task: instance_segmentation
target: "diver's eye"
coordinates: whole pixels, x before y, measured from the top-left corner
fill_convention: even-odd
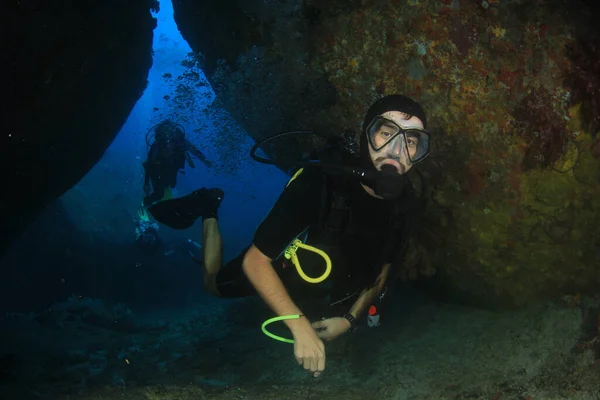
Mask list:
[[[390,138],[394,136],[398,131],[388,126],[381,126],[378,131],[378,135],[382,137],[383,138]]]

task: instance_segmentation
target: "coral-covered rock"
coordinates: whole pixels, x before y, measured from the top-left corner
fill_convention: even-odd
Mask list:
[[[589,122],[588,131],[595,133],[600,129],[600,39],[594,40],[581,40],[569,46],[568,52],[571,59],[571,68],[567,80],[567,85],[571,88],[574,102],[581,102],[585,105],[584,110],[586,114],[586,118]]]
[[[590,291],[600,284],[598,247],[600,242],[600,168],[591,124],[596,90],[585,90],[585,77],[570,85],[564,83],[569,73],[599,79],[588,48],[579,59],[565,49],[576,44],[577,38],[590,32],[584,25],[594,23],[589,1],[577,0],[576,6],[560,1],[527,2],[514,0],[490,1],[311,1],[299,2],[288,0],[228,3],[232,13],[211,14],[219,1],[195,2],[182,0],[176,3],[176,20],[194,49],[201,52],[208,65],[208,76],[221,102],[256,140],[286,130],[311,129],[336,136],[350,129],[358,133],[366,108],[379,96],[399,92],[420,100],[428,111],[433,131],[446,133],[433,136],[434,153],[419,167],[424,198],[428,205],[420,235],[401,277],[409,279],[437,272],[429,281],[449,298],[496,307],[520,305],[574,291]],[[229,43],[209,44],[205,24],[193,20],[199,13],[209,17],[217,35],[238,22],[230,32]],[[288,145],[277,148],[277,158],[284,165],[293,164],[299,146]]]
[[[562,115],[553,108],[553,101],[548,91],[544,89],[536,89],[523,98],[512,113],[515,120],[515,132],[524,139],[528,146],[524,155],[524,169],[528,170],[539,166],[548,167],[554,164],[564,155],[568,143],[571,138],[566,126],[566,122]]]

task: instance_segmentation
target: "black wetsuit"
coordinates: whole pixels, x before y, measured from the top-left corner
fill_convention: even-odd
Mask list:
[[[187,140],[183,139],[179,141],[174,141],[167,143],[161,143],[157,142],[153,143],[149,151],[147,160],[144,164],[145,172],[145,186],[152,182],[152,193],[144,199],[144,204],[150,204],[162,199],[167,188],[175,188],[177,181],[177,173],[184,168],[188,152],[200,159],[208,167],[210,167],[210,163],[198,149],[191,143]]]
[[[384,200],[375,198],[368,194],[356,179],[348,180],[344,187],[350,212],[323,215],[324,189],[324,171],[320,168],[310,168],[305,170],[287,186],[255,234],[254,245],[265,255],[274,260],[272,264],[295,302],[308,298],[321,300],[330,305],[341,305],[346,308],[355,301],[363,290],[374,284],[384,264],[393,262],[398,259],[397,249],[390,247],[389,228],[394,207],[398,200]],[[315,246],[328,254],[332,262],[332,273],[323,283],[312,284],[302,280],[291,261],[284,258],[282,253],[296,237],[304,238],[306,233],[306,244]],[[223,297],[241,297],[255,294],[255,290],[241,269],[245,251],[223,267],[217,277],[218,290]],[[301,265],[306,274],[311,277],[321,276],[325,270],[324,258],[300,248],[297,253]],[[332,221],[341,216],[346,221]]]

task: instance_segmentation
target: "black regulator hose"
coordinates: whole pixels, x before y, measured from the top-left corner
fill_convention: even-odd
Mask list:
[[[376,171],[367,170],[362,168],[349,166],[325,163],[318,161],[301,161],[294,164],[301,167],[323,167],[344,174],[349,174],[360,179],[374,179],[377,175]],[[262,145],[272,140],[275,140],[287,136],[303,134],[311,134],[326,139],[328,138],[308,130],[303,130],[301,131],[295,131],[280,133],[257,142],[251,149],[250,154],[251,158],[258,162],[265,164],[273,165],[277,164],[274,160],[258,156],[256,152]]]
[[[293,135],[306,134],[313,134],[317,136],[321,136],[311,131],[306,130],[304,131],[295,131],[280,133],[270,137],[263,139],[259,141],[251,148],[250,153],[251,158],[258,162],[265,164],[274,165],[277,163],[273,160],[268,158],[264,158],[256,155],[256,151],[264,144],[272,140],[278,139],[284,137]]]
[[[303,167],[318,167],[327,169],[345,175],[350,175],[358,179],[362,182],[368,183],[373,189],[376,194],[384,198],[394,198],[398,196],[403,192],[407,179],[405,175],[399,175],[397,169],[391,165],[384,165],[380,171],[373,169],[367,169],[356,166],[325,163],[320,161],[302,161],[295,163],[296,166]],[[273,165],[277,163],[274,160],[257,156],[256,151],[259,147],[268,141],[291,135],[304,134],[313,134],[320,137],[326,138],[311,131],[293,131],[278,134],[260,141],[253,146],[250,152],[251,158],[258,162]]]

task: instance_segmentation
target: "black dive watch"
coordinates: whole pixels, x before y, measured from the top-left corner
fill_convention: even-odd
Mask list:
[[[348,331],[348,332],[352,332],[357,329],[358,326],[356,318],[351,314],[349,313],[347,313],[342,317],[349,321],[351,325]]]

